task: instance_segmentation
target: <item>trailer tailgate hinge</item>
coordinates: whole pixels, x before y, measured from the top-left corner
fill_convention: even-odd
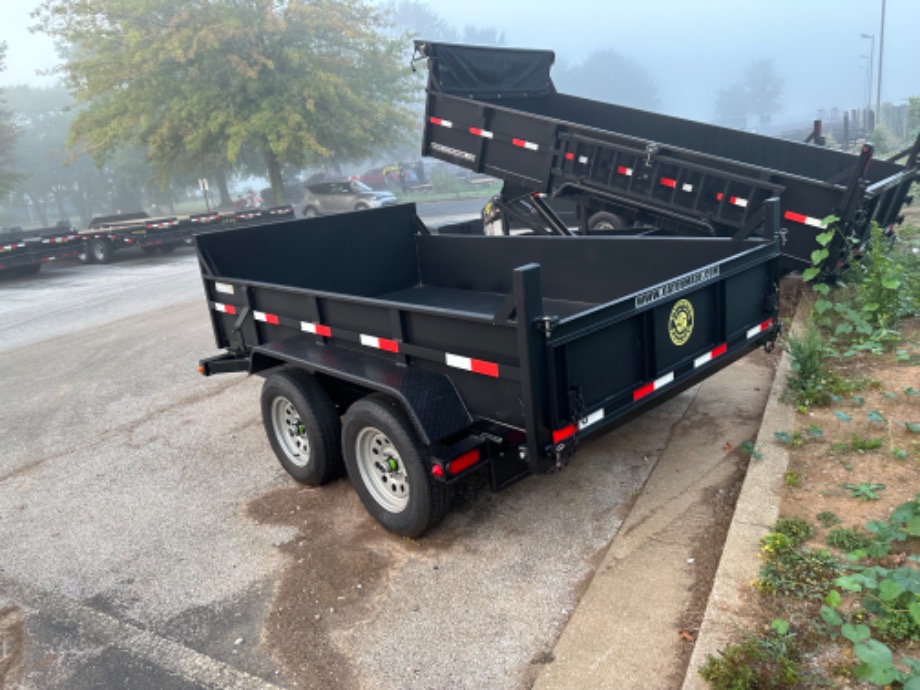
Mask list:
[[[543,333],[546,338],[550,337],[553,330],[560,320],[558,316],[542,316],[534,320],[534,327]]]

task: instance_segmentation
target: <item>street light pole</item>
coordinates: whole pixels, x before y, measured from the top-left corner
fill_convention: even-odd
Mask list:
[[[868,84],[867,105],[867,109],[871,109],[874,66],[875,42],[875,35],[873,34],[862,33],[861,37],[865,39],[871,39],[871,44],[868,71]]]
[[[881,109],[882,71],[884,47],[885,15],[886,0],[882,0],[881,22],[880,33],[879,61],[877,85],[877,94],[876,103],[877,121],[879,125],[881,122]]]

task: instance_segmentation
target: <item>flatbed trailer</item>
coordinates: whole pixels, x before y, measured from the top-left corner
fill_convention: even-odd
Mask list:
[[[78,257],[82,247],[81,237],[76,229],[67,224],[61,224],[57,226],[26,231],[17,230],[0,234],[0,272],[8,274],[29,275],[39,272],[43,265],[50,262],[64,260]]]
[[[581,205],[582,232],[596,227],[636,234],[652,232],[744,238],[763,234],[761,206],[769,198],[780,197],[784,236],[782,271],[807,269],[828,215],[839,217],[827,264],[835,267],[850,237],[858,244],[868,238],[871,220],[886,228],[898,223],[911,184],[920,177],[920,135],[911,147],[887,161],[876,158],[868,142],[857,155],[558,93],[549,72],[555,58],[552,51],[482,47],[415,41],[416,58],[427,60],[429,72],[422,153],[506,181],[499,203],[512,213],[516,200],[527,199],[530,215],[549,215],[549,229],[565,234],[565,224],[554,222],[538,195],[572,198]]]
[[[95,218],[91,221],[89,230],[83,232],[84,249],[81,254],[85,262],[109,263],[115,251],[127,248],[138,247],[145,254],[170,253],[179,246],[190,245],[194,234],[212,231],[230,225],[238,226],[253,225],[294,217],[294,209],[291,205],[271,208],[221,213],[216,211],[182,216],[168,216],[152,218],[145,213],[125,214]]]
[[[742,239],[674,237],[495,237],[430,234],[412,204],[198,235],[195,242],[216,343],[225,353],[199,361],[202,375],[241,372],[265,377],[261,401],[263,421],[271,446],[283,466],[297,480],[315,486],[347,473],[366,508],[388,530],[416,537],[438,521],[445,511],[451,486],[471,472],[487,472],[494,491],[527,476],[561,469],[584,440],[608,430],[687,388],[775,337],[779,251],[779,204],[774,200],[762,205],[768,236]]]

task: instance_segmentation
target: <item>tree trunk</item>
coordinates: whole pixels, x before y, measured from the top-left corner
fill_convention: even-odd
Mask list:
[[[213,171],[213,175],[216,180],[219,193],[219,197],[218,208],[233,208],[233,201],[230,194],[225,170],[219,166]]]
[[[271,201],[271,206],[278,206],[283,205],[284,201],[283,196],[283,182],[280,163],[277,157],[266,142],[263,147],[263,154],[268,171],[272,192],[273,199]]]

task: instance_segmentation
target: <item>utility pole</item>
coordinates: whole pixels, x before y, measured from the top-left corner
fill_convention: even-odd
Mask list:
[[[871,109],[873,85],[874,64],[875,46],[875,35],[873,34],[862,33],[861,37],[865,39],[871,39],[871,44],[868,69],[868,81],[867,104],[867,108]]]
[[[876,111],[876,119],[877,125],[881,123],[881,102],[882,80],[882,74],[884,47],[885,15],[886,5],[886,0],[882,0],[879,54],[879,60],[877,86]]]

